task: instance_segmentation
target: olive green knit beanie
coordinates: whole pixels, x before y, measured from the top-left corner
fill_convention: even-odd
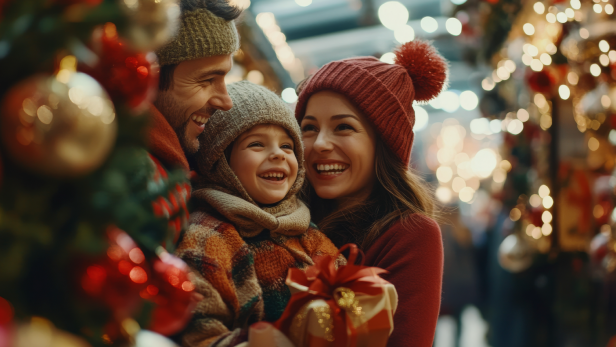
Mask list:
[[[193,11],[184,11],[181,16],[181,22],[178,34],[175,38],[156,52],[161,66],[175,64],[188,60],[192,60],[206,57],[231,54],[239,49],[239,40],[237,30],[233,21],[228,21],[217,16],[205,8],[201,8]]]
[[[247,193],[230,167],[225,156],[225,150],[243,133],[257,125],[264,124],[271,124],[283,127],[289,134],[294,142],[294,152],[298,162],[298,170],[297,179],[287,194],[287,198],[296,194],[302,187],[305,175],[304,160],[304,151],[300,129],[291,109],[274,93],[266,88],[247,81],[241,81],[227,85],[228,92],[233,102],[233,107],[228,111],[219,110],[214,113],[206,124],[203,132],[200,136],[200,149],[195,158],[195,162],[201,181],[199,185],[204,186],[215,186],[226,189],[231,193],[248,201],[255,203]]]

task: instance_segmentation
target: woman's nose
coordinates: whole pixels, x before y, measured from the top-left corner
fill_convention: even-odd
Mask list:
[[[333,146],[329,136],[326,131],[321,131],[318,135],[313,145],[313,149],[318,152],[332,151],[333,147]]]

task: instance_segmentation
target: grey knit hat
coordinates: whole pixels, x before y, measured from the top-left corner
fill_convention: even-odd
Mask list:
[[[233,107],[228,111],[218,110],[212,115],[199,139],[200,143],[200,149],[196,156],[195,161],[199,177],[197,186],[215,186],[226,189],[231,193],[253,203],[252,199],[247,193],[230,167],[225,156],[225,149],[243,133],[257,125],[264,124],[278,125],[286,129],[294,142],[294,150],[298,163],[297,179],[287,194],[286,198],[295,195],[302,187],[305,175],[304,160],[304,150],[299,126],[290,108],[274,93],[266,88],[247,81],[241,81],[227,85],[228,92],[233,102]]]
[[[201,8],[196,10],[183,12],[181,16],[181,22],[178,34],[175,38],[156,52],[161,66],[181,63],[183,61],[196,59],[213,56],[231,54],[239,49],[239,40],[237,30],[233,21],[228,21],[217,16],[205,8]]]

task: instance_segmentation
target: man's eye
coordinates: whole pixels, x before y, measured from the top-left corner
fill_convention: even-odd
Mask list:
[[[209,79],[200,81],[201,84],[209,84],[213,83],[214,79],[215,78],[213,78]]]
[[[315,131],[317,130],[315,126],[313,125],[308,124],[308,125],[303,126],[302,128],[302,132]]]
[[[341,124],[337,126],[336,130],[342,131],[347,130],[356,130],[353,127],[347,124]]]

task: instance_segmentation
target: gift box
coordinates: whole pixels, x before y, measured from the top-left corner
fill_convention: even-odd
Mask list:
[[[344,245],[339,252],[349,251],[348,264],[336,269],[333,257],[325,257],[316,261],[314,266],[308,268],[305,272],[298,269],[291,269],[285,281],[293,294],[281,318],[273,325],[285,334],[298,347],[328,347],[333,346],[364,347],[385,347],[390,334],[393,330],[393,315],[397,306],[397,293],[393,285],[378,276],[386,270],[355,264],[360,252],[356,245]]]

